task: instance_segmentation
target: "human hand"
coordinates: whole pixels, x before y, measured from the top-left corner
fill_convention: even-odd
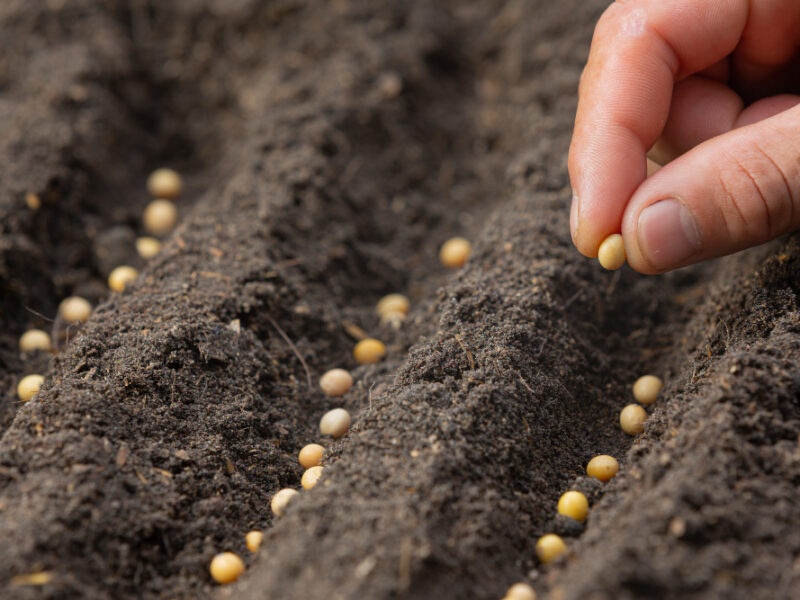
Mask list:
[[[581,79],[578,110],[569,156],[569,170],[574,194],[569,222],[574,242],[582,253],[593,258],[605,237],[621,231],[630,266],[643,273],[658,273],[761,244],[800,226],[800,97],[783,92],[800,91],[800,1],[788,0],[631,0],[616,2],[603,15],[596,28],[587,65]],[[659,163],[669,163],[651,176],[646,178],[646,152]]]

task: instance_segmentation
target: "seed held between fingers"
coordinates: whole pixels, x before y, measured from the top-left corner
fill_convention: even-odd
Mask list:
[[[239,556],[231,552],[223,552],[215,556],[212,560],[209,569],[212,577],[217,583],[226,584],[236,581],[245,569],[244,563]]]
[[[301,484],[304,490],[308,490],[312,489],[317,483],[323,472],[323,466],[313,466],[305,471],[301,479]]]
[[[351,422],[350,414],[344,409],[340,408],[336,408],[329,411],[320,419],[320,431],[322,435],[329,435],[334,438],[338,438],[344,435],[349,429]]]
[[[587,474],[603,482],[607,482],[617,474],[619,467],[618,461],[614,457],[607,455],[598,455],[590,460],[587,466]]]
[[[566,545],[561,537],[555,534],[546,534],[537,541],[535,550],[538,558],[543,564],[547,564],[561,555],[567,550]]]
[[[647,412],[639,405],[632,404],[625,407],[620,414],[620,425],[623,430],[630,435],[639,435],[644,429],[644,423],[647,418]]]
[[[31,374],[33,375],[28,375],[22,378],[18,384],[17,389],[17,394],[20,400],[27,403],[33,396],[37,394],[44,381],[44,376],[37,374]]]
[[[281,516],[290,501],[300,493],[296,490],[291,488],[284,488],[277,492],[272,499],[270,505],[272,512],[277,516]]]
[[[301,449],[298,458],[301,466],[306,469],[319,465],[323,455],[324,450],[323,446],[316,444],[308,444]]]
[[[626,253],[622,236],[619,234],[612,234],[605,239],[601,244],[598,251],[598,259],[602,267],[608,270],[614,270],[618,269],[624,265],[627,259]]]
[[[576,491],[567,491],[559,498],[557,510],[559,514],[569,517],[581,522],[587,518],[589,507],[588,501],[583,493]]]
[[[661,379],[652,375],[646,375],[639,378],[633,385],[633,395],[638,402],[645,405],[649,405],[655,402],[662,387],[663,383]]]

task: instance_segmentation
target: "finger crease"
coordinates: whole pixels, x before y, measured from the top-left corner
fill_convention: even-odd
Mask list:
[[[766,217],[766,231],[768,236],[772,232],[771,221],[771,211],[769,203],[765,195],[758,184],[757,180],[739,159],[734,158],[735,161],[739,168],[751,182],[763,204]],[[739,209],[738,204],[737,205],[737,209]],[[742,214],[741,210],[738,211]]]
[[[754,143],[755,148],[771,163],[780,175],[785,187],[787,196],[789,200],[789,205],[790,217],[788,221],[788,226],[789,228],[793,227],[794,221],[795,197],[790,184],[784,172],[770,155],[766,152],[756,143]]]

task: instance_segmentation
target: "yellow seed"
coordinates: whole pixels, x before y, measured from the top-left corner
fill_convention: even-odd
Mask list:
[[[647,418],[647,414],[643,408],[638,405],[632,404],[625,407],[620,414],[620,424],[622,429],[627,433],[631,435],[636,435],[642,432],[644,428],[644,422]]]
[[[246,546],[248,550],[254,553],[258,552],[259,549],[263,540],[263,532],[256,530],[254,530],[247,533],[245,537],[246,542]]]
[[[336,408],[327,412],[321,419],[320,424],[320,431],[322,435],[329,435],[335,438],[343,436],[349,429],[351,422],[351,418],[348,412],[344,409],[340,408]]]
[[[271,509],[276,516],[281,516],[290,501],[300,493],[296,489],[286,488],[277,492],[273,497],[270,505]]]
[[[655,376],[651,375],[646,375],[641,377],[634,383],[633,390],[633,394],[636,400],[640,403],[646,405],[652,404],[656,401],[663,384],[662,380]]]
[[[170,232],[176,226],[178,219],[178,214],[177,209],[173,203],[168,200],[158,199],[148,204],[143,214],[143,221],[145,229],[153,235],[164,235]]]
[[[386,312],[380,316],[381,324],[388,325],[395,329],[399,329],[405,320],[407,315],[405,313],[397,312]]]
[[[146,259],[152,258],[160,252],[162,245],[160,241],[152,237],[144,236],[136,240],[135,244],[137,252],[141,258]]]
[[[22,378],[18,384],[17,389],[17,394],[20,400],[27,403],[39,390],[44,381],[44,377],[38,374],[31,374],[33,375],[28,375]]]
[[[442,264],[449,268],[460,268],[465,264],[471,254],[472,248],[471,243],[463,237],[454,237],[443,244],[440,250],[439,256]]]
[[[92,311],[92,307],[90,303],[82,297],[73,296],[65,299],[60,305],[59,312],[63,320],[68,323],[83,322],[88,320]]]
[[[302,448],[298,456],[300,465],[306,469],[319,465],[323,455],[324,450],[323,446],[316,444],[308,444]]]
[[[566,545],[560,536],[553,534],[546,534],[537,541],[535,550],[538,558],[542,563],[547,564],[561,555],[567,550]]]
[[[121,292],[123,291],[128,283],[138,277],[138,271],[132,267],[128,266],[118,266],[110,274],[108,280],[109,288],[114,291]]]
[[[328,371],[320,378],[319,384],[323,392],[328,396],[337,397],[343,395],[350,389],[353,384],[353,376],[347,371],[340,368],[336,368]]]
[[[148,192],[155,198],[172,199],[177,197],[182,193],[183,187],[182,179],[176,171],[166,168],[161,168],[152,172],[148,178],[147,183]]]
[[[510,587],[507,591],[504,600],[536,600],[536,594],[532,587],[526,583],[520,582]]]
[[[358,342],[354,348],[353,354],[356,361],[360,364],[369,364],[376,363],[382,359],[386,354],[386,347],[381,341],[371,338],[367,338]]]
[[[377,304],[376,307],[377,314],[382,317],[388,313],[399,313],[404,315],[408,313],[410,309],[410,300],[402,294],[396,293],[385,295]]]
[[[618,269],[624,265],[626,261],[626,254],[622,236],[619,234],[612,234],[605,239],[601,244],[598,251],[598,260],[603,267],[608,270],[614,270]]]
[[[27,205],[29,209],[33,211],[37,211],[41,206],[41,200],[39,196],[34,193],[27,193],[25,200]]]
[[[223,552],[215,556],[212,560],[210,566],[210,571],[211,575],[216,582],[222,584],[227,584],[236,581],[245,569],[244,563],[240,557],[231,552]]]
[[[577,491],[568,491],[561,496],[558,502],[558,513],[582,522],[587,518],[589,507],[588,501],[584,494]]]
[[[320,477],[322,476],[323,468],[322,466],[313,466],[305,471],[301,479],[301,484],[304,490],[308,490],[312,489],[317,483]]]
[[[48,351],[52,350],[52,343],[50,335],[43,331],[38,329],[32,329],[25,332],[19,339],[19,349],[23,352],[31,352],[39,350]]]
[[[591,459],[587,465],[587,474],[601,481],[606,482],[613,478],[617,474],[619,467],[618,461],[614,457],[607,455],[598,455]]]

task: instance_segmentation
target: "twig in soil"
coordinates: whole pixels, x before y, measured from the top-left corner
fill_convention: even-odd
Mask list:
[[[267,314],[266,317],[279,334],[289,346],[301,363],[305,371],[309,389],[313,388],[311,374],[308,366],[296,346],[288,336],[271,316]]]
[[[376,382],[373,382],[370,387],[368,393],[369,410],[371,411],[372,409],[372,390],[373,388],[376,384]]]
[[[610,283],[606,290],[606,296],[609,297],[612,295],[620,279],[621,275],[621,271],[615,271]]]
[[[398,586],[401,593],[407,591],[411,583],[410,578],[412,551],[413,549],[411,540],[407,538],[403,540],[400,551],[398,570]]]
[[[454,337],[460,346],[467,356],[470,364],[470,369],[473,370],[475,369],[475,363],[473,357],[471,353],[465,346],[461,338],[460,334],[456,334]]]
[[[24,307],[25,309],[33,314],[42,318],[49,322],[54,323],[55,321],[56,320],[50,318],[39,312],[29,307],[25,306]]]

